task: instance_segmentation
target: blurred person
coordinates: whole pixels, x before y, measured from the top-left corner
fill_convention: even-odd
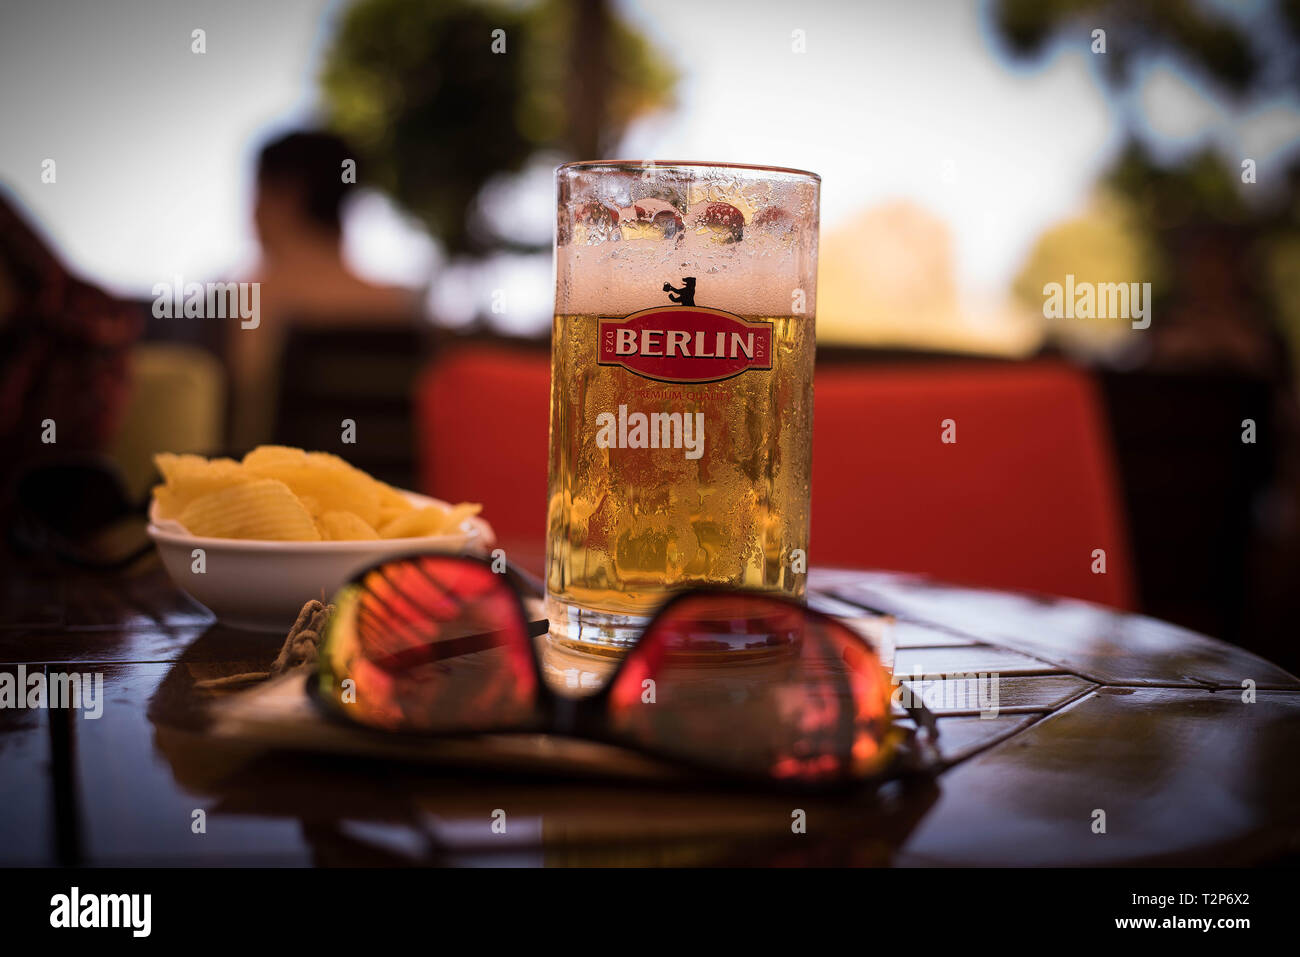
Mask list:
[[[237,451],[270,440],[275,416],[275,399],[280,375],[293,373],[279,368],[287,335],[292,328],[353,327],[372,324],[395,325],[412,322],[419,312],[416,291],[372,283],[354,274],[343,259],[341,210],[348,191],[356,187],[344,179],[345,162],[356,158],[341,138],[325,132],[294,132],[268,142],[259,154],[253,219],[261,250],[260,259],[246,280],[260,283],[260,313],[257,328],[246,329],[232,322],[227,333],[226,354],[232,389],[231,447]]]
[[[144,328],[143,308],[114,297],[94,285],[74,277],[23,216],[6,193],[0,189],[0,487],[5,487],[22,466],[68,453],[105,453],[119,425],[130,394],[130,350]]]

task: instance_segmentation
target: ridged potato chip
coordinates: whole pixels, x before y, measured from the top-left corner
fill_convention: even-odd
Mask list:
[[[160,516],[164,518],[177,519],[186,506],[198,498],[215,491],[248,481],[250,477],[238,462],[228,458],[208,459],[195,455],[177,455],[170,453],[159,453],[154,460],[157,468],[164,478],[165,484],[154,487]]]
[[[285,483],[272,479],[257,479],[227,487],[201,496],[188,504],[177,519],[191,534],[203,537],[253,539],[283,541],[317,541],[322,538],[311,516]]]
[[[408,502],[405,508],[399,508],[388,506],[381,506],[379,513],[378,520],[375,527],[378,529],[383,527],[399,517],[414,511],[416,507],[412,504]]]
[[[398,516],[381,527],[380,534],[385,538],[419,537],[446,534],[456,531],[460,522],[481,510],[481,506],[476,504],[463,504],[450,509],[437,505],[429,505]]]
[[[477,515],[482,511],[482,505],[478,503],[459,503],[448,510],[444,523],[443,534],[458,532],[462,523],[468,519]]]
[[[337,541],[350,540],[376,540],[381,538],[375,529],[353,512],[336,510],[323,513],[315,519],[323,540]]]
[[[482,509],[478,504],[415,506],[402,492],[372,477],[333,454],[282,446],[261,446],[247,453],[241,462],[226,458],[208,460],[198,455],[159,454],[154,460],[165,481],[154,489],[158,517],[180,521],[192,534],[208,537],[309,541],[332,540],[367,540],[449,534],[458,531],[462,522]]]
[[[307,453],[302,449],[293,447],[274,445],[261,445],[246,453],[242,461],[243,465],[250,468],[263,468],[274,467],[278,465],[305,465]]]
[[[306,453],[301,450],[275,446],[262,446],[245,455],[242,467],[255,476],[279,480],[285,484],[301,499],[311,503],[313,515],[318,516],[331,511],[351,511],[373,528],[380,520],[381,483],[335,456],[324,453]]]
[[[399,516],[412,512],[416,507],[412,502],[394,488],[383,483],[379,483],[381,487],[380,492],[380,507],[376,528],[381,527]]]
[[[394,508],[400,511],[408,511],[414,508],[409,499],[396,489],[385,483],[380,482],[381,508]]]

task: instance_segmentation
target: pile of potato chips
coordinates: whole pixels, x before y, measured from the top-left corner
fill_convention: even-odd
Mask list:
[[[192,535],[203,537],[288,541],[370,540],[415,537],[457,533],[462,523],[482,510],[479,504],[463,503],[450,508],[439,505],[416,507],[402,493],[331,454],[280,446],[259,446],[239,461],[227,458],[208,459],[195,455],[158,454],[154,460],[165,482],[153,489],[159,517],[179,522]]]

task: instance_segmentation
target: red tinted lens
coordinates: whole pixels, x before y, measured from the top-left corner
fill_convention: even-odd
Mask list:
[[[324,696],[358,722],[391,729],[429,732],[484,731],[528,726],[536,715],[537,679],[527,627],[518,599],[506,581],[483,564],[463,557],[427,555],[400,559],[376,567],[339,592],[321,652],[320,688]]]
[[[870,646],[846,626],[781,599],[755,594],[714,592],[693,594],[674,601],[658,615],[616,675],[609,691],[610,724],[616,735],[657,753],[721,771],[812,783],[861,778],[880,770],[892,755],[899,732],[890,725],[890,680]]]

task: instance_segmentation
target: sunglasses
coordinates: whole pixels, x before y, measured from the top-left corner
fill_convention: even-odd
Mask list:
[[[494,733],[547,733],[614,744],[703,774],[797,786],[828,787],[926,769],[933,763],[934,719],[921,705],[908,709],[924,736],[897,725],[891,713],[892,681],[871,645],[844,623],[784,597],[758,592],[705,588],[676,593],[651,617],[641,636],[596,690],[565,688],[565,670],[553,660],[573,661],[572,652],[549,643],[546,621],[529,621],[521,593],[525,581],[515,572],[497,573],[487,561],[468,555],[427,553],[390,559],[357,574],[334,598],[335,609],[322,641],[312,697],[330,713],[366,727],[392,732],[445,736]]]

